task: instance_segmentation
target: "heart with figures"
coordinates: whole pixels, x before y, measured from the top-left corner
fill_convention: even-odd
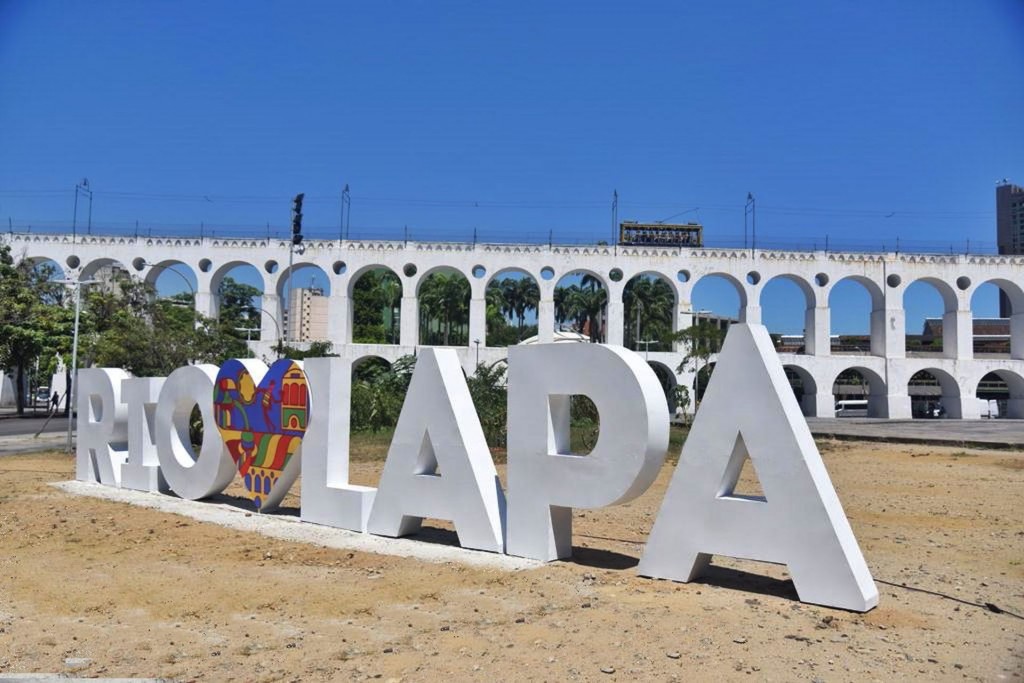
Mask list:
[[[300,363],[286,359],[279,360],[269,367],[257,359],[230,359],[221,366],[216,379],[213,398],[217,428],[242,478],[245,489],[258,512],[277,508],[300,472],[299,448],[309,422],[310,410],[307,380]]]

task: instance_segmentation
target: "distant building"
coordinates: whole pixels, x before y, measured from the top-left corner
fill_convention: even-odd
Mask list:
[[[996,187],[997,223],[997,245],[999,254],[1024,254],[1024,188],[1005,181]],[[1000,317],[1007,317],[1011,315],[1010,299],[1001,290],[1000,295]]]
[[[93,289],[120,296],[122,292],[121,282],[130,281],[131,277],[128,270],[117,262],[98,268],[91,278],[96,281]]]
[[[1010,321],[1005,318],[975,318],[973,322],[973,348],[975,353],[1010,354]],[[923,347],[933,346],[937,343],[941,346],[943,335],[943,320],[939,318],[927,318],[924,323],[923,329],[919,339]]]
[[[291,341],[304,342],[323,341],[328,339],[328,297],[324,296],[322,290],[309,288],[298,288],[291,291],[289,297],[289,305],[284,317],[287,339]]]

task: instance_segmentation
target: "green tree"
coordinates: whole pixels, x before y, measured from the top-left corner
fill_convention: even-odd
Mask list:
[[[262,328],[262,313],[255,303],[257,298],[262,297],[262,292],[256,287],[238,282],[230,277],[224,277],[218,287],[219,310],[218,319],[225,332],[229,332],[241,338],[242,333],[236,328]],[[260,339],[260,332],[257,330],[255,338]],[[185,297],[191,298],[191,294],[186,294]]]
[[[507,364],[503,360],[487,365],[482,363],[477,366],[473,375],[467,377],[467,384],[487,442],[493,448],[504,448],[507,443],[507,395],[506,380]]]
[[[679,331],[673,335],[673,339],[681,343],[684,355],[681,362],[677,368],[677,372],[682,373],[692,369],[696,371],[695,386],[696,403],[698,407],[713,368],[708,367],[711,356],[719,352],[725,335],[718,325],[706,320],[699,320],[697,324]],[[707,370],[703,377],[701,372]]]
[[[640,275],[630,280],[624,288],[623,297],[625,312],[625,345],[632,350],[642,350],[637,340],[657,342],[650,345],[650,350],[666,350],[670,347],[673,323],[672,319],[675,297],[671,286],[661,278],[649,275]]]
[[[26,370],[37,358],[70,349],[72,318],[62,304],[64,298],[61,285],[51,281],[52,270],[46,267],[36,267],[31,262],[23,260],[16,264],[7,245],[0,244],[0,367],[6,370],[14,369],[15,376],[17,412],[22,415],[27,400],[25,395]]]
[[[388,269],[375,269],[367,272],[360,276],[353,286],[353,340],[357,343],[399,343],[398,312],[401,300],[402,286],[396,275]]]
[[[440,342],[441,345],[468,345],[468,310],[470,294],[470,286],[465,277],[458,273],[434,273],[427,277],[420,287],[419,295],[420,307],[421,343],[427,344]]]

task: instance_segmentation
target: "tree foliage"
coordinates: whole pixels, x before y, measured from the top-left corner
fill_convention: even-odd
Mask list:
[[[571,323],[573,331],[587,334],[592,342],[601,343],[604,338],[605,309],[608,298],[607,292],[598,279],[586,273],[578,284],[556,287],[554,291],[555,320],[562,326],[567,322]]]
[[[421,283],[419,292],[420,312],[420,342],[427,345],[462,346],[468,345],[470,286],[468,280],[459,273],[436,272],[430,275]]]
[[[355,343],[386,343],[397,344],[399,340],[399,318],[402,289],[399,279],[391,270],[377,269],[365,273],[354,283],[352,299],[354,328],[353,339]]]
[[[714,367],[709,365],[710,357],[720,351],[725,335],[718,325],[706,320],[699,320],[696,324],[679,331],[672,338],[682,344],[683,358],[676,371],[682,373],[691,370],[696,372],[696,398],[698,405]]]
[[[635,350],[666,351],[671,349],[675,296],[671,285],[662,278],[649,275],[640,275],[630,280],[623,289],[623,297],[625,312],[624,320],[626,328],[624,341],[626,347]],[[638,345],[638,341],[655,343]]]
[[[487,307],[487,345],[493,347],[502,347],[516,344],[537,333],[537,325],[526,325],[527,314],[532,311],[535,315],[539,304],[540,292],[535,280],[530,277],[506,277],[499,280],[495,279],[488,284],[485,295]]]
[[[27,402],[25,394],[26,370],[41,358],[47,359],[70,351],[73,316],[63,305],[65,293],[61,284],[53,282],[54,270],[49,266],[38,266],[24,259],[16,264],[8,245],[0,244],[0,368],[14,371],[17,397],[17,411],[21,415]]]

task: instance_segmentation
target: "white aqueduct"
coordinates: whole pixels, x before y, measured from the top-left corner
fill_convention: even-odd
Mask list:
[[[845,253],[696,248],[309,240],[290,271],[317,266],[329,280],[328,334],[336,352],[355,363],[371,355],[391,361],[416,350],[419,340],[418,286],[433,272],[450,268],[463,274],[470,283],[469,339],[482,342],[458,349],[464,367],[471,371],[476,361],[491,362],[505,357],[505,349],[486,346],[485,289],[491,278],[516,270],[532,276],[539,285],[538,334],[541,343],[555,338],[554,290],[560,276],[582,271],[599,279],[608,290],[607,342],[622,345],[625,331],[623,289],[632,276],[650,274],[663,278],[675,291],[675,329],[692,325],[691,291],[702,278],[719,275],[733,284],[739,296],[741,321],[761,322],[760,296],[765,285],[777,277],[796,283],[805,296],[805,353],[780,353],[781,362],[801,376],[804,386],[803,410],[807,416],[834,416],[833,382],[842,371],[856,368],[869,383],[869,416],[896,418],[912,416],[908,382],[917,371],[927,370],[938,380],[948,417],[979,418],[976,390],[983,376],[995,372],[1009,387],[1008,417],[1024,418],[1024,256]],[[224,276],[237,265],[252,264],[263,277],[263,308],[274,316],[263,316],[261,342],[253,342],[256,355],[270,356],[270,347],[277,341],[288,269],[288,243],[284,240],[91,236],[73,238],[71,234],[12,234],[3,236],[17,258],[54,260],[69,278],[88,279],[101,267],[118,261],[132,273],[153,283],[164,267],[181,263],[191,268],[197,279],[196,308],[202,315],[217,316],[217,289]],[[395,272],[402,285],[399,345],[352,344],[352,287],[361,274],[381,266]],[[831,353],[829,294],[834,285],[849,278],[863,286],[871,296],[871,341],[869,354]],[[942,354],[908,354],[905,347],[904,291],[916,281],[926,281],[938,290],[944,303]],[[971,296],[984,283],[994,283],[1009,297],[1012,308],[1009,356],[974,357]],[[682,358],[679,352],[651,352],[648,359],[674,371]],[[677,381],[691,383],[692,377],[678,376]]]

